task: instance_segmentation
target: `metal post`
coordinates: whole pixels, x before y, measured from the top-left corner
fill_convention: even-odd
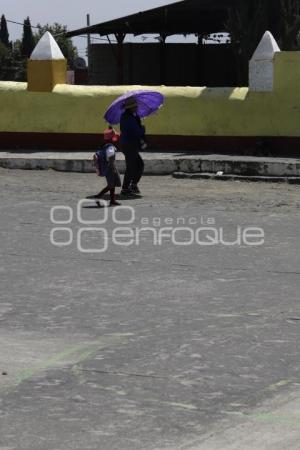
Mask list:
[[[166,37],[168,37],[164,34],[160,34],[160,84],[162,85],[166,83]]]
[[[90,50],[91,40],[90,33],[88,33],[87,36],[87,49],[88,71],[88,78],[90,74],[90,67],[91,61]],[[87,25],[89,28],[90,24],[90,14],[87,14]]]
[[[124,33],[116,33],[115,36],[117,41],[118,51],[117,71],[118,75],[118,84],[123,86],[124,82],[124,73],[123,66],[124,68],[123,48],[123,42],[125,38],[126,34]]]
[[[203,71],[204,63],[204,53],[203,48],[204,40],[203,35],[199,33],[197,37],[198,37],[198,43],[196,52],[196,56],[197,62],[196,60],[197,80],[197,85],[202,86],[202,85],[204,81],[203,75],[204,69]]]

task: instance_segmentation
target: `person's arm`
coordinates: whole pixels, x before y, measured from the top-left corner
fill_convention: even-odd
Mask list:
[[[144,138],[145,136],[146,131],[145,127],[142,123],[141,119],[137,114],[135,117],[139,126],[141,129],[142,136],[140,137]]]

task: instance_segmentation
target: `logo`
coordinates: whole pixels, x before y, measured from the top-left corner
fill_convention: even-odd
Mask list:
[[[52,245],[59,247],[67,247],[75,244],[78,251],[82,253],[106,253],[111,245],[123,247],[138,246],[142,245],[145,240],[150,241],[155,246],[162,246],[168,243],[178,247],[198,246],[202,247],[225,246],[229,247],[242,246],[255,247],[263,245],[265,241],[265,234],[263,229],[259,227],[237,225],[229,229],[221,226],[217,226],[215,218],[205,217],[181,217],[177,218],[167,217],[143,217],[137,220],[135,208],[128,206],[118,206],[110,209],[107,205],[96,211],[101,212],[97,218],[90,219],[84,218],[84,209],[91,205],[91,201],[84,199],[79,201],[74,211],[70,206],[61,205],[52,207],[50,213],[51,223],[56,226],[50,230],[50,241]]]

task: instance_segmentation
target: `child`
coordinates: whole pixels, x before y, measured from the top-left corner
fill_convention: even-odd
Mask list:
[[[103,190],[92,198],[101,199],[105,193],[110,192],[110,206],[116,206],[120,205],[115,198],[115,187],[121,187],[121,181],[120,176],[115,164],[115,156],[117,149],[115,145],[119,140],[119,136],[112,127],[110,127],[104,131],[104,146],[94,154],[94,162],[98,176],[106,177],[107,182],[107,186]]]

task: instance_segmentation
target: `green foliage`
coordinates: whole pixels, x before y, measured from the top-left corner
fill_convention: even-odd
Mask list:
[[[0,41],[0,79],[4,79],[5,75],[5,73],[6,61],[9,54],[9,51],[7,47]]]
[[[9,50],[0,40],[0,60],[8,55],[9,51]]]
[[[78,53],[76,47],[74,47],[72,42],[70,38],[65,38],[65,34],[67,31],[67,26],[56,23],[52,25],[47,24],[42,26],[38,23],[38,30],[35,34],[36,43],[43,35],[47,30],[52,34],[55,39],[68,63],[68,67],[73,70],[74,66],[74,60],[78,57]]]
[[[0,48],[0,79],[3,80],[16,81],[20,81],[25,82],[27,78],[27,60],[31,53],[35,45],[31,29],[30,20],[28,17],[24,22],[23,30],[23,34],[22,41],[17,40],[13,43],[9,43],[9,47],[6,47],[6,53],[3,49],[3,47]]]
[[[9,39],[9,34],[8,32],[6,19],[4,15],[1,16],[0,29],[0,42],[5,46],[8,48],[10,46]]]
[[[21,56],[20,49],[21,41],[17,41],[8,49],[0,43],[0,80],[13,81],[26,81],[26,66],[27,58],[26,60]]]
[[[30,56],[35,46],[35,39],[33,35],[33,34],[29,17],[28,17],[24,20],[23,29],[23,33],[21,45],[20,49],[21,53],[21,55],[25,58],[30,58]]]
[[[33,33],[32,31],[29,16],[24,20],[22,40],[16,40],[13,44],[8,41],[8,34],[5,17],[2,15],[0,29],[0,80],[21,81],[27,81],[27,60],[30,56],[35,46],[46,31],[48,31],[53,35],[66,59],[67,59],[69,68],[72,69],[74,65],[74,59],[78,56],[76,47],[74,47],[71,40],[65,37],[65,32],[68,30],[66,26],[56,23],[52,25],[46,24],[45,26],[39,25],[37,32]],[[2,41],[2,35],[4,40],[5,42]]]

